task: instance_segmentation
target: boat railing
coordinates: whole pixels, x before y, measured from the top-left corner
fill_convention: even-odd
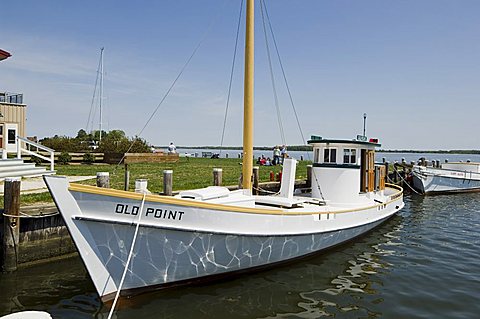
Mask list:
[[[53,171],[54,169],[54,150],[40,144],[19,136],[17,136],[17,159],[21,159],[23,152],[31,156],[34,156],[39,158],[50,163],[50,170]],[[48,152],[49,157],[37,153],[39,149]],[[33,151],[31,147],[36,148],[37,152]],[[22,144],[25,144],[25,147],[22,147]]]
[[[386,183],[386,187],[389,188],[393,189],[395,192],[391,195],[390,196],[390,201],[392,201],[402,196],[403,196],[403,188],[399,186],[394,184]]]

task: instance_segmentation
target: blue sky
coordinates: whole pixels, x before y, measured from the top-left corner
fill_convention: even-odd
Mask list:
[[[28,107],[27,134],[42,137],[56,134],[74,136],[79,129],[86,126],[93,93],[100,49],[105,46],[105,68],[104,129],[123,129],[130,136],[139,132],[202,37],[207,34],[199,50],[142,136],[155,145],[165,145],[172,141],[179,145],[216,145],[220,144],[240,0],[100,1],[7,0],[2,3],[2,26],[0,30],[0,48],[12,53],[12,57],[0,63],[0,91],[23,93]],[[363,112],[367,113],[367,135],[379,138],[385,149],[480,149],[478,122],[480,118],[480,1],[410,0],[397,1],[349,0],[266,0],[269,13],[303,132],[307,138],[313,134],[331,138],[352,138],[362,132]],[[255,146],[282,144],[267,62],[259,4],[257,0],[256,19]],[[243,67],[243,25],[241,36],[224,145],[241,145]],[[274,70],[286,143],[292,145],[303,144],[277,63]]]

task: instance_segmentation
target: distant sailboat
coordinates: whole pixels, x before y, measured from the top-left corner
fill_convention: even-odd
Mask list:
[[[65,221],[99,295],[103,301],[112,299],[119,289],[125,294],[136,293],[149,289],[163,288],[217,278],[274,265],[316,253],[361,235],[387,220],[403,207],[403,191],[400,187],[384,184],[385,169],[374,165],[375,147],[381,146],[375,141],[325,139],[314,135],[309,142],[313,147],[314,155],[311,192],[296,196],[294,190],[296,159],[285,159],[280,192],[277,196],[252,196],[253,120],[253,62],[254,0],[247,0],[243,153],[243,189],[231,191],[224,187],[213,187],[184,191],[173,197],[137,193],[72,184],[62,177],[45,177],[45,181]]]
[[[92,98],[91,105],[87,122],[85,127],[87,132],[93,133],[94,129],[94,123],[97,105],[96,102],[98,102],[99,116],[98,124],[99,130],[99,142],[100,144],[102,139],[103,125],[103,112],[104,104],[103,106],[104,94],[104,46],[100,50],[100,55],[99,62],[97,70],[97,74],[94,91]],[[99,146],[95,144],[90,146],[94,148]],[[97,98],[97,86],[99,91]]]

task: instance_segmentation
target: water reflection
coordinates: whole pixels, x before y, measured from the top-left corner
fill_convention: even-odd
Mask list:
[[[480,267],[477,260],[480,250],[480,194],[467,194],[455,196],[405,197],[406,206],[400,213],[375,230],[356,240],[310,259],[270,270],[243,276],[221,283],[181,288],[160,292],[146,294],[121,301],[115,318],[302,318],[337,317],[345,318],[410,317],[425,318],[442,317],[471,318],[480,312]],[[102,305],[80,260],[76,258],[21,270],[14,274],[0,275],[0,315],[20,310],[31,309],[49,311],[54,318],[106,318],[109,309]]]

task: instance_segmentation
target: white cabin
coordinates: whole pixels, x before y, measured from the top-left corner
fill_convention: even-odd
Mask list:
[[[342,140],[324,139],[318,136],[312,136],[308,143],[312,145],[314,154],[312,172],[312,197],[319,198],[323,198],[328,201],[340,203],[356,203],[364,201],[370,194],[378,192],[383,194],[385,187],[385,166],[381,165],[375,166],[375,148],[381,146],[377,140],[371,139],[369,142],[357,140]]]

